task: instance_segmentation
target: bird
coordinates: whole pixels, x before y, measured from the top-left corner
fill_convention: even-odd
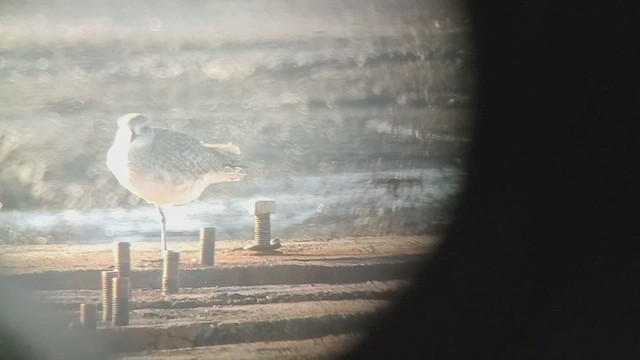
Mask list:
[[[161,251],[167,251],[166,220],[162,207],[183,204],[196,200],[209,185],[217,183],[239,181],[245,176],[244,167],[236,164],[240,153],[240,148],[232,143],[214,144],[206,144],[187,134],[163,128],[151,126],[151,121],[145,116],[139,113],[129,113],[117,119],[118,128],[116,132],[114,141],[107,153],[106,165],[122,187],[156,207],[161,223]]]

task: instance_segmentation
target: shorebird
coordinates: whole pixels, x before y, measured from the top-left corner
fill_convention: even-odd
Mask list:
[[[107,154],[107,166],[121,185],[135,195],[155,205],[161,221],[161,250],[167,251],[166,230],[166,220],[162,207],[168,205],[177,205],[187,203],[198,198],[210,184],[240,180],[244,175],[241,167],[236,166],[232,163],[240,153],[240,149],[231,143],[221,144],[206,144],[186,134],[167,129],[150,126],[150,120],[137,112],[122,116],[117,122],[118,127],[113,144]]]

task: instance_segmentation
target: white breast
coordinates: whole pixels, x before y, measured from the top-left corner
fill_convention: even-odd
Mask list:
[[[113,143],[107,154],[107,158],[106,165],[116,178],[121,185],[131,191],[129,184],[128,156],[129,144],[131,133],[128,129],[118,129]]]

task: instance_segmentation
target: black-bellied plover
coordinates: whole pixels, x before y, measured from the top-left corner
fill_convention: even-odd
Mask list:
[[[160,217],[162,229],[161,234],[161,247],[163,251],[167,250],[165,216],[161,206],[183,204],[197,199],[210,184],[239,180],[244,176],[243,169],[232,164],[240,153],[240,149],[232,144],[205,144],[188,135],[175,131],[150,126],[150,122],[144,115],[133,113],[120,117],[114,142],[107,154],[107,166],[122,186],[135,195],[155,205]]]

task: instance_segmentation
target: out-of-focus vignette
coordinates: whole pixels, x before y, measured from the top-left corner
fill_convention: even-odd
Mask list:
[[[334,358],[364,339],[369,324],[410,285],[414,268],[428,259],[450,224],[464,180],[474,102],[474,70],[468,14],[461,3],[441,0],[271,1],[4,1],[0,2],[0,276],[1,296],[0,335],[8,349],[23,351],[31,358],[65,358],[74,348],[62,346],[64,339],[89,339],[75,349],[131,359],[226,358]],[[115,141],[119,118],[132,113],[142,114],[151,126],[186,135],[204,144],[230,144],[244,175],[238,180],[211,184],[193,201],[164,208],[169,253],[180,254],[174,265],[159,247],[161,226],[153,201],[125,188],[105,163],[111,145],[126,154],[133,146],[137,128],[120,144]],[[162,168],[178,175],[191,170],[169,144],[152,151],[154,165],[136,175],[170,193]],[[127,290],[120,294],[106,276],[127,278]],[[133,160],[125,156],[119,164],[131,172]],[[52,328],[58,338],[45,336]]]

